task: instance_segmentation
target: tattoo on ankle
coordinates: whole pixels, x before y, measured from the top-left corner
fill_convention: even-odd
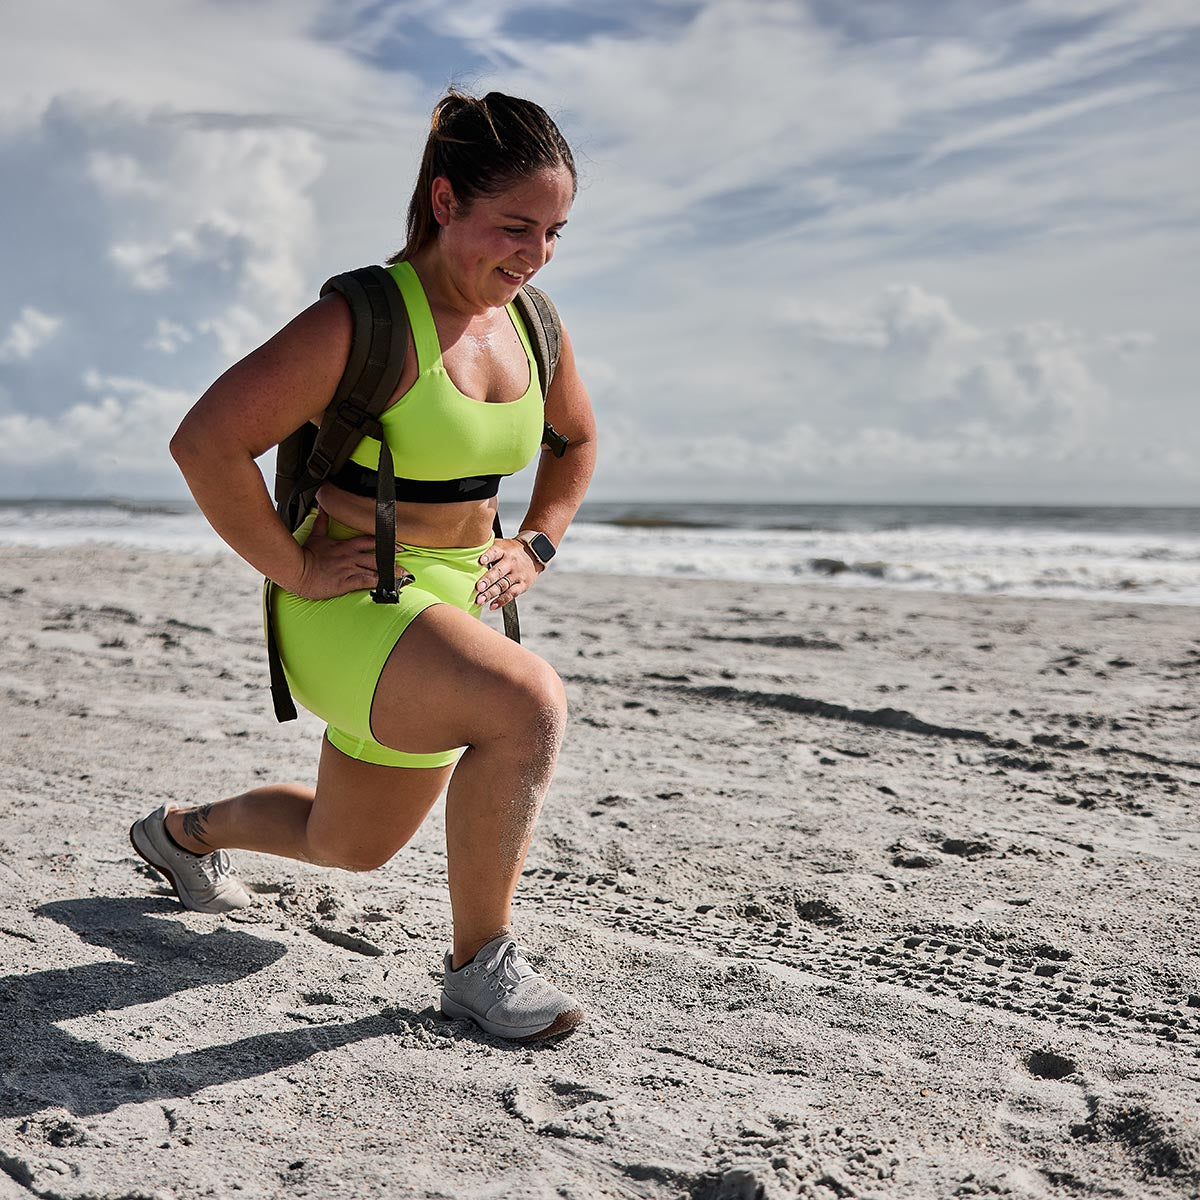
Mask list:
[[[185,811],[182,820],[183,834],[204,846],[209,846],[206,836],[206,824],[214,805],[208,804],[195,809]]]

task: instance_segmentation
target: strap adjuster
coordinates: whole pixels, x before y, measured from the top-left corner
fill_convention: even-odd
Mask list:
[[[336,420],[347,427],[356,430],[360,429],[369,421],[373,419],[367,408],[349,398],[337,409]]]
[[[569,439],[557,431],[549,422],[545,422],[544,426],[542,444],[547,446],[555,457],[559,458],[563,457],[569,444]]]
[[[416,581],[414,575],[402,568],[397,571],[396,584],[394,590],[378,586],[370,592],[373,602],[380,604],[397,604],[399,599],[398,592]]]

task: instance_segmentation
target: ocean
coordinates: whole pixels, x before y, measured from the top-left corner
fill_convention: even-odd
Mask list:
[[[594,503],[585,503],[564,542],[555,570],[651,576],[815,584],[832,589],[882,588],[996,595],[1082,597],[1112,600],[1200,605],[1200,508],[1051,506],[663,503]],[[82,501],[0,500],[0,546],[59,548],[88,543],[195,554],[230,553],[190,501]],[[516,530],[524,510],[520,505],[501,504],[505,529]]]

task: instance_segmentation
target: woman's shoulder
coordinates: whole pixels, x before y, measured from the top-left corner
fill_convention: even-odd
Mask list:
[[[252,391],[275,394],[285,391],[308,398],[311,408],[320,396],[327,400],[340,379],[350,355],[353,328],[350,311],[341,297],[327,294],[300,312],[269,339],[231,368],[229,374]]]
[[[262,350],[272,354],[282,353],[310,360],[334,361],[344,365],[349,356],[353,333],[353,322],[350,308],[343,297],[335,293],[327,293],[298,314],[263,346]]]
[[[323,295],[295,318],[293,323],[300,323],[300,332],[317,338],[323,343],[337,348],[342,346],[348,352],[353,332],[353,321],[350,307],[345,297],[339,293],[330,291]]]

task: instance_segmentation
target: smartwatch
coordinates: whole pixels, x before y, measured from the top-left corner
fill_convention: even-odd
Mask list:
[[[516,535],[516,539],[524,543],[533,555],[543,566],[548,565],[550,561],[556,554],[556,548],[549,538],[543,533],[532,530],[522,530]]]

